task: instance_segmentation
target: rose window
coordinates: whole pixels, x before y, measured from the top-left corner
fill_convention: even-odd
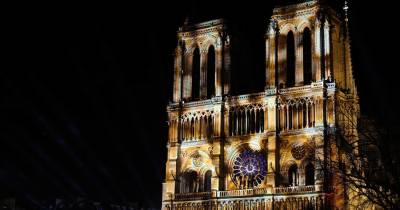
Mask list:
[[[304,157],[305,157],[307,150],[306,152],[306,147],[303,145],[295,145],[297,146],[293,146],[291,152],[292,155],[295,159],[300,160]]]
[[[266,175],[266,162],[264,157],[262,153],[250,150],[245,150],[237,156],[233,164],[233,168],[232,179],[236,186],[243,189],[246,188],[252,188],[258,186],[264,179]]]

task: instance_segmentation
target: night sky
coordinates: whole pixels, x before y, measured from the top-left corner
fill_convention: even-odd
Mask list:
[[[189,14],[194,22],[223,17],[227,18],[231,27],[234,71],[232,88],[235,94],[263,90],[265,71],[264,35],[272,9],[273,1],[240,1],[236,3],[205,1],[165,1],[161,2],[145,1],[127,5],[120,4],[66,5],[33,5],[15,6],[5,22],[7,39],[3,39],[7,46],[4,59],[9,66],[1,68],[0,87],[0,198],[12,196],[28,202],[37,202],[59,198],[72,199],[80,196],[95,200],[120,203],[137,202],[147,206],[159,207],[161,200],[161,184],[164,178],[167,139],[166,106],[172,95],[173,54],[177,41],[175,32]],[[396,16],[395,7],[379,2],[355,1],[350,3],[350,23],[353,65],[360,94],[362,114],[374,117],[389,124],[394,123],[399,113],[395,104],[398,89],[398,52],[392,51],[399,48],[395,26]]]

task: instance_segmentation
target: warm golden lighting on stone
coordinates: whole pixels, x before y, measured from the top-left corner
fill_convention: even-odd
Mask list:
[[[169,128],[168,159],[166,165],[167,176],[163,188],[162,209],[189,209],[200,208],[225,209],[273,209],[305,209],[344,208],[344,196],[322,188],[324,184],[332,188],[344,188],[339,183],[334,186],[325,180],[321,163],[336,155],[335,144],[329,143],[333,150],[324,150],[328,141],[325,134],[339,124],[340,114],[336,112],[336,104],[350,102],[358,110],[358,97],[353,78],[349,42],[345,21],[330,8],[316,1],[307,2],[275,8],[266,34],[266,83],[264,92],[235,96],[230,95],[230,38],[223,20],[215,20],[193,25],[184,25],[178,32],[178,43],[175,56],[173,102],[168,105]]]
[[[250,140],[248,146],[249,144],[250,149],[254,150],[255,151],[260,151],[262,149],[261,146],[261,138],[257,136],[255,137],[254,137]]]

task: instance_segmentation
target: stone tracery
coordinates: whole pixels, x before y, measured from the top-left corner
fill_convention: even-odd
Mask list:
[[[233,171],[231,176],[232,180],[236,185],[240,189],[244,189],[256,187],[261,184],[261,182],[265,179],[266,173],[266,162],[263,156],[263,154],[257,151],[253,151],[249,149],[244,149],[235,159],[232,168]]]
[[[320,165],[325,159],[335,157],[334,151],[324,151],[325,132],[333,132],[336,125],[348,132],[357,132],[348,128],[347,121],[343,115],[337,112],[337,108],[349,108],[350,116],[357,115],[358,99],[351,68],[348,32],[343,30],[341,19],[331,10],[318,1],[313,1],[275,8],[266,35],[266,80],[264,92],[235,96],[230,95],[230,36],[222,19],[193,25],[184,25],[178,33],[174,74],[174,92],[173,101],[168,105],[169,121],[169,134],[167,172],[163,196],[163,207],[173,209],[229,209],[299,209],[315,208],[323,209],[333,193],[323,189],[325,178]],[[200,75],[197,79],[193,72],[193,57],[196,47],[200,52]],[[198,176],[190,176],[195,180],[179,182],[180,180],[170,174],[180,174],[194,170]],[[179,188],[183,182],[194,192],[179,193]],[[193,155],[197,151],[207,151],[207,157]],[[193,81],[201,87],[194,93]],[[293,48],[288,51],[288,44]],[[290,73],[287,67],[290,63]]]

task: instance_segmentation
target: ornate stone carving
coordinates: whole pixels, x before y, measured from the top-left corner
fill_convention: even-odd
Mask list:
[[[196,167],[201,167],[203,165],[203,161],[202,157],[197,150],[191,157],[192,159],[192,164]]]
[[[181,157],[184,158],[188,157],[187,156],[187,152],[185,151],[181,153]]]
[[[271,35],[275,35],[277,29],[278,29],[277,25],[277,21],[275,19],[271,19],[270,22],[268,29],[268,34]]]
[[[210,155],[214,154],[213,153],[213,149],[215,149],[213,147],[209,147],[208,150]]]
[[[257,186],[262,183],[265,178],[266,174],[266,167],[267,167],[265,158],[261,152],[257,152],[249,149],[246,149],[239,154],[235,159],[233,165],[233,171],[231,175],[232,180],[238,188],[252,188]]]
[[[301,145],[293,145],[292,150],[291,148],[291,153],[293,157],[294,158],[298,160],[299,160],[303,159],[306,155],[307,151],[307,149],[303,144]]]
[[[178,33],[179,45],[176,49],[174,94],[184,94],[169,104],[167,108],[169,123],[169,136],[175,136],[168,144],[168,150],[172,155],[181,150],[179,161],[171,160],[167,162],[167,170],[179,174],[188,169],[198,173],[191,181],[178,183],[176,179],[166,179],[163,197],[163,205],[179,205],[187,207],[187,203],[192,202],[199,207],[205,205],[217,205],[217,201],[222,202],[229,201],[231,209],[237,209],[243,205],[253,209],[252,203],[260,199],[264,203],[256,206],[265,208],[273,206],[273,202],[282,202],[286,199],[297,203],[296,198],[307,199],[307,203],[315,203],[315,196],[324,194],[315,186],[330,184],[324,182],[325,176],[320,172],[325,156],[318,157],[324,146],[323,130],[330,136],[337,126],[333,121],[337,119],[340,126],[346,127],[335,108],[341,108],[353,116],[359,112],[357,94],[353,84],[349,47],[349,43],[339,43],[337,51],[332,53],[332,69],[337,69],[337,76],[327,83],[321,79],[321,59],[314,59],[315,52],[322,53],[321,49],[332,49],[330,43],[321,42],[320,33],[329,34],[335,42],[337,33],[347,34],[340,26],[342,20],[329,8],[319,4],[319,1],[314,0],[296,4],[275,8],[267,29],[266,53],[267,57],[266,80],[266,89],[262,92],[234,95],[230,92],[221,91],[210,98],[190,99],[190,92],[193,88],[192,66],[192,56],[194,49],[199,48],[201,55],[201,71],[208,69],[207,53],[211,45],[215,48],[215,89],[224,89],[225,81],[229,81],[228,72],[230,65],[229,48],[230,40],[224,23],[220,21],[212,21],[199,24],[183,26]],[[312,79],[306,83],[300,81],[296,86],[283,85],[286,76],[281,74],[285,72],[285,43],[281,41],[289,30],[296,31],[295,38],[301,45],[305,26],[310,29],[311,41],[311,55]],[[306,186],[306,166],[313,163],[315,173],[308,177],[315,177],[314,185]],[[297,186],[275,186],[276,181],[281,185],[286,185],[294,173],[289,173],[289,169],[294,165],[292,172],[296,171],[294,179]],[[176,187],[192,187],[192,192],[185,193]],[[301,68],[296,68],[296,74],[305,75],[301,63],[297,63]],[[328,118],[328,129],[323,126],[324,113]],[[324,108],[324,91],[326,92],[328,110]],[[298,49],[296,59],[304,57]],[[274,193],[280,195],[274,200],[270,200]],[[335,28],[340,31],[330,32],[325,30]],[[335,153],[327,153],[325,157],[330,158]],[[207,179],[207,191],[203,191],[205,186]],[[179,73],[185,67],[187,71]],[[208,171],[212,172],[211,178]],[[347,67],[348,71],[342,68]]]

